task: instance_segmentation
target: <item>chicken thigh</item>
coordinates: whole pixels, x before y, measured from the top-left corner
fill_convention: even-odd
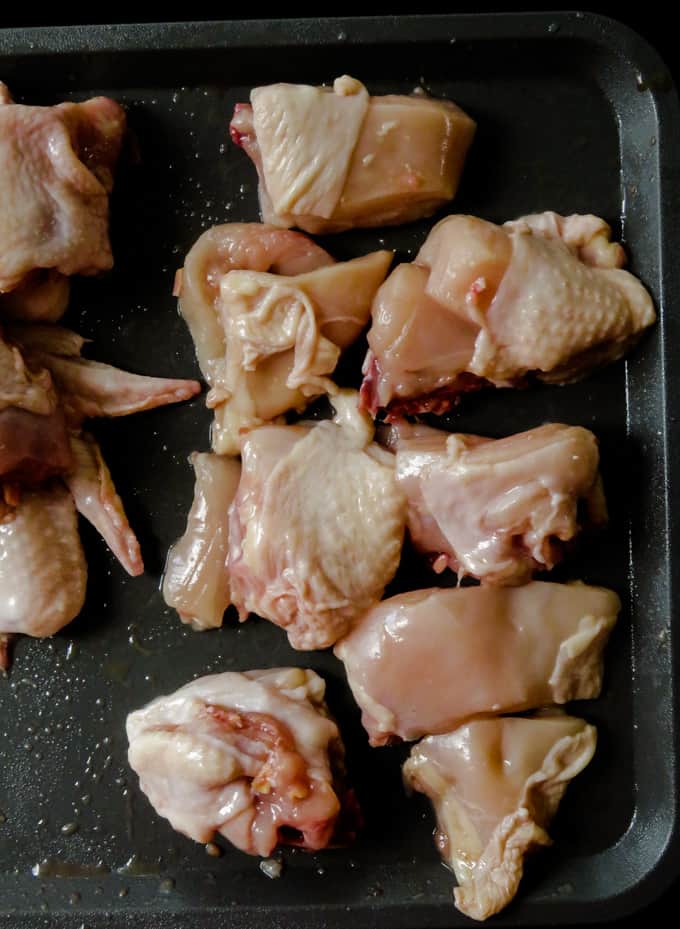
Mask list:
[[[261,213],[265,222],[286,227],[295,226],[314,234],[336,232],[349,228],[394,225],[427,216],[454,197],[477,124],[455,104],[421,95],[370,97],[362,83],[345,75],[335,80],[332,88],[281,83],[253,89],[250,104],[237,104],[230,127],[232,140],[246,151],[258,171]]]
[[[597,440],[589,429],[559,424],[549,424],[499,440],[443,432],[423,426],[411,427],[406,424],[396,428],[396,476],[408,499],[408,529],[416,548],[435,557],[433,568],[439,572],[450,566],[461,577],[468,575],[490,584],[525,584],[535,570],[551,569],[563,555],[564,547],[582,528],[604,524],[607,514],[600,476]]]
[[[570,781],[588,765],[596,748],[596,729],[582,720],[552,711],[525,718],[479,719],[446,734],[426,737],[414,747],[403,769],[406,785],[426,794],[433,802],[437,819],[437,844],[446,863],[453,869],[459,885],[454,892],[456,905],[466,916],[482,921],[505,907],[515,895],[522,876],[524,856],[535,848],[552,844],[546,830]]]
[[[330,718],[324,701],[325,683],[314,671],[297,668],[282,668],[263,671],[229,672],[200,678],[128,715],[129,763],[140,777],[140,787],[160,816],[167,818],[175,829],[198,842],[208,842],[217,831],[245,853],[268,856],[278,844],[298,845],[311,850],[325,849],[335,839],[341,815],[357,813],[353,794],[344,786],[344,750],[337,724]],[[358,823],[345,822],[346,837]]]
[[[342,350],[355,341],[368,321],[372,298],[386,275],[393,253],[383,250],[351,261],[335,263],[331,256],[301,234],[258,224],[227,224],[204,232],[188,254],[176,286],[181,311],[191,331],[202,372],[211,389],[206,403],[216,411],[212,437],[213,450],[221,454],[238,454],[240,433],[273,420],[290,409],[303,410],[311,398],[336,390],[330,378]]]
[[[242,441],[242,477],[230,514],[230,544],[229,567],[233,600],[244,620],[251,611],[285,628],[293,648],[305,650],[328,647],[349,631],[353,623],[382,596],[383,590],[398,568],[405,524],[405,501],[395,479],[393,457],[373,443],[373,423],[357,411],[355,392],[335,396],[336,419],[314,425],[268,426],[252,431]]]
[[[521,587],[477,587],[420,590],[392,597],[373,607],[335,648],[336,655],[344,662],[350,687],[362,711],[362,720],[373,745],[385,744],[395,737],[406,740],[449,731],[469,718],[486,714],[523,711],[549,704],[598,697],[602,682],[602,653],[620,609],[619,597],[610,590],[578,583],[562,584],[533,582]]]
[[[59,277],[50,278],[49,295],[42,313],[36,311],[33,274],[40,269],[54,269],[59,275],[92,274],[111,268],[112,259],[108,230],[109,209],[108,197],[113,185],[113,174],[120,151],[126,122],[123,109],[111,99],[99,97],[80,103],[65,103],[52,107],[27,106],[12,103],[6,90],[0,108],[0,222],[0,295],[25,284],[26,311],[22,313],[22,297],[6,303],[0,296],[0,314],[9,304],[9,315],[55,320],[55,306],[65,309],[64,292],[68,285]]]
[[[368,335],[369,349],[363,366],[362,404],[373,413],[385,407],[392,413],[445,412],[462,392],[484,386],[506,387],[521,384],[528,374],[547,382],[566,383],[583,377],[595,367],[621,357],[656,318],[650,294],[632,274],[621,269],[626,259],[621,245],[610,241],[611,229],[598,217],[546,213],[526,217],[500,226],[469,216],[449,216],[433,228],[412,265],[399,265],[379,290],[372,309],[372,325]]]

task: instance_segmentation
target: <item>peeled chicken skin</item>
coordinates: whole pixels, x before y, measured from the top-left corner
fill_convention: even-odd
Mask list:
[[[257,224],[224,225],[203,235],[190,252],[180,279],[180,306],[192,332],[201,368],[211,388],[207,402],[216,411],[212,439],[213,449],[220,454],[238,454],[240,433],[272,420],[291,409],[302,410],[312,397],[336,390],[328,377],[336,366],[341,350],[355,340],[367,323],[373,296],[386,274],[392,255],[384,250],[349,262],[334,263],[332,258],[300,234]]]
[[[550,424],[499,440],[443,432],[425,427],[403,428],[396,451],[397,478],[408,498],[408,526],[411,539],[419,550],[432,554],[437,572],[449,566],[461,576],[469,575],[493,584],[516,584],[526,582],[535,570],[550,570],[562,556],[565,544],[581,531],[579,508],[581,502],[586,526],[605,523],[606,509],[600,476],[597,438],[587,429],[559,424]]]
[[[433,229],[414,262],[428,274],[410,275],[408,302],[391,279],[402,267],[398,267],[376,295],[362,390],[363,404],[374,413],[379,407],[406,408],[407,412],[418,412],[419,399],[428,410],[428,394],[445,391],[446,407],[464,390],[485,385],[514,386],[531,374],[544,381],[562,383],[583,377],[596,366],[618,359],[656,318],[651,298],[639,280],[620,268],[626,259],[621,246],[610,241],[611,229],[596,216],[560,216],[550,213],[526,217],[499,227],[471,216],[448,216]],[[442,310],[450,315],[434,365],[429,367],[423,340],[414,335],[416,327],[431,331],[441,325]]]
[[[346,638],[336,645],[335,654],[344,662],[351,689],[362,711],[362,721],[374,746],[384,744],[396,736],[404,741],[449,731],[471,717],[492,713],[511,713],[576,699],[590,699],[599,696],[602,680],[602,653],[621,606],[618,596],[608,589],[583,585],[533,582],[521,587],[475,587],[421,590],[392,597],[369,610]]]
[[[429,215],[455,195],[465,159],[475,131],[475,124],[456,104],[420,96],[395,96],[369,97],[363,84],[345,75],[334,82],[333,88],[280,84],[257,88],[251,93],[251,105],[237,104],[231,126],[232,141],[244,148],[258,170],[260,205],[264,221],[283,226],[296,226],[310,233],[329,233],[360,226],[380,226],[407,222]]]
[[[207,842],[218,832],[247,854],[269,855],[278,844],[294,844],[317,851],[330,843],[346,798],[338,782],[338,765],[342,766],[343,750],[338,727],[329,717],[324,701],[325,683],[312,671],[290,667],[264,671],[232,672],[203,677],[129,715],[126,726],[129,743],[128,761],[140,778],[140,786],[158,813],[168,819],[173,827],[198,842]]]
[[[405,784],[426,794],[434,804],[438,825],[437,844],[446,862],[454,871],[459,885],[454,891],[456,906],[468,917],[482,921],[505,907],[516,894],[523,872],[524,855],[535,848],[552,843],[545,830],[554,816],[569,782],[588,765],[595,751],[596,729],[580,719],[550,713],[529,718],[505,718],[474,721],[444,735],[428,736],[414,747],[404,767]]]
[[[82,103],[64,103],[54,107],[26,106],[7,102],[0,107],[0,200],[3,204],[0,220],[0,293],[13,290],[35,269],[55,269],[63,275],[79,273],[92,274],[112,267],[112,257],[108,233],[108,196],[113,186],[113,171],[120,151],[125,125],[125,114],[121,107],[110,99],[99,97]]]
[[[70,495],[63,487],[56,486],[41,490],[22,493],[20,502],[0,525],[0,634],[19,633],[39,637],[52,635],[72,620],[81,610],[85,596],[87,569],[78,533],[76,508]]]
[[[373,425],[356,414],[353,395],[346,400],[336,397],[337,422],[324,421],[310,428],[299,426],[267,426],[250,432],[242,442],[242,477],[230,516],[230,573],[233,599],[243,619],[251,611],[285,628],[293,648],[305,650],[328,647],[345,634],[368,607],[377,602],[398,568],[405,522],[404,501],[395,479],[392,457],[371,443]]]
[[[182,620],[197,629],[215,628],[221,626],[224,612],[232,602],[227,562],[229,545],[228,512],[237,490],[240,474],[240,464],[237,460],[208,453],[193,453],[191,460],[196,476],[193,502],[188,515],[185,533],[169,550],[163,582],[163,595],[166,603],[177,610]]]

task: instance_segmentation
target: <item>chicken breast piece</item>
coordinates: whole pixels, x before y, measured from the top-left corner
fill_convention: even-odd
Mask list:
[[[369,97],[364,85],[346,75],[335,80],[332,88],[278,83],[252,90],[250,104],[237,104],[230,127],[232,140],[246,151],[258,171],[261,213],[265,222],[286,227],[296,226],[310,233],[328,233],[356,227],[399,224],[427,216],[454,197],[476,125],[459,107],[448,101],[429,98],[424,95]]]
[[[70,494],[62,487],[57,485],[37,491],[24,492],[18,504],[0,524],[0,634],[17,633],[38,637],[51,636],[68,623],[81,611],[85,596],[87,569],[78,533],[76,509]]]
[[[54,107],[25,106],[6,101],[0,108],[0,200],[3,204],[0,220],[0,293],[13,290],[37,269],[54,269],[63,275],[96,273],[112,267],[112,257],[108,232],[108,197],[113,185],[113,172],[119,155],[125,127],[125,114],[120,106],[109,98],[99,97],[81,103],[64,103]]]
[[[564,584],[533,582],[521,587],[476,587],[420,590],[392,597],[369,610],[346,638],[336,645],[335,654],[344,662],[350,687],[362,711],[362,720],[373,745],[382,745],[394,739],[413,740],[425,735],[450,731],[471,717],[494,713],[514,713],[550,704],[598,697],[602,682],[602,653],[621,606],[618,596],[608,589],[576,583]]]
[[[551,842],[546,830],[570,781],[588,765],[596,748],[596,729],[577,718],[549,712],[532,717],[477,720],[446,734],[427,737],[414,746],[403,770],[406,785],[427,795],[434,805],[437,819],[437,845],[446,863],[454,870],[459,886],[453,891],[457,908],[472,919],[483,920],[503,909],[515,896],[521,879],[525,854]]]
[[[188,516],[184,535],[169,549],[162,588],[166,604],[176,609],[182,621],[202,630],[221,626],[224,613],[231,603],[231,591],[227,564],[229,544],[228,512],[237,490],[241,468],[238,460],[209,453],[193,452],[191,459],[195,474],[194,498]]]
[[[336,396],[336,421],[323,421],[314,426],[268,426],[252,431],[243,439],[241,482],[230,513],[230,546],[229,567],[233,600],[244,620],[251,611],[285,628],[293,648],[305,650],[328,647],[348,632],[354,622],[379,599],[398,568],[405,524],[405,501],[395,479],[393,457],[372,443],[373,423],[356,412],[356,394]]]
[[[382,406],[396,412],[445,411],[463,391],[485,386],[509,387],[522,383],[528,374],[548,382],[564,383],[584,377],[596,366],[619,359],[656,318],[650,294],[634,276],[621,269],[626,257],[620,244],[610,242],[611,230],[603,220],[590,215],[565,217],[545,212],[499,226],[468,216],[449,216],[434,227],[415,260],[415,271],[399,265],[378,292],[373,307],[368,352],[363,369],[362,402],[373,414]],[[430,361],[431,347],[438,333],[442,335]]]
[[[329,716],[324,699],[325,683],[314,671],[297,668],[282,668],[263,671],[229,672],[201,678],[129,715],[126,726],[129,743],[128,762],[140,777],[140,786],[159,815],[168,819],[173,827],[195,841],[208,842],[217,831],[245,853],[268,856],[278,844],[298,845],[311,850],[324,849],[335,837],[341,813],[352,812],[353,796],[344,786],[344,751],[338,727]]]
[[[408,498],[408,527],[412,541],[419,550],[432,555],[436,572],[449,567],[461,577],[468,575],[490,584],[524,584],[536,570],[549,570],[562,558],[567,544],[584,528],[605,524],[607,515],[599,468],[598,439],[588,429],[552,423],[506,438],[495,440],[470,435],[452,434],[424,427],[399,426],[396,453],[396,476]]]
[[[179,279],[180,306],[190,328],[202,371],[211,388],[206,403],[216,411],[211,444],[219,454],[238,454],[240,434],[277,418],[288,410],[303,410],[312,397],[336,390],[330,378],[342,350],[357,338],[368,321],[372,299],[387,272],[393,253],[384,250],[350,261],[338,263],[303,235],[258,224],[230,224],[207,231],[190,251]]]

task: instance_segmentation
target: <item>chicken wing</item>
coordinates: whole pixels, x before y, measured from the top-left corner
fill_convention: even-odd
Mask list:
[[[99,97],[80,103],[65,103],[52,107],[29,106],[11,103],[8,93],[4,93],[0,113],[0,196],[3,206],[0,216],[0,293],[14,290],[38,269],[54,269],[62,275],[98,273],[111,267],[112,257],[108,232],[108,197],[113,185],[113,172],[119,155],[126,123],[123,109],[111,99]],[[47,318],[54,319],[54,300],[50,300]],[[19,305],[12,303],[15,314]],[[27,314],[35,319],[35,311]]]

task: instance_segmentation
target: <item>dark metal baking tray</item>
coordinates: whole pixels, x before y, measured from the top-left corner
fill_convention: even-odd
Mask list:
[[[0,76],[20,100],[46,104],[105,92],[125,103],[142,162],[123,165],[113,199],[114,271],[105,278],[77,281],[67,322],[93,340],[91,356],[142,372],[183,376],[197,373],[191,342],[171,296],[174,270],[201,230],[216,222],[257,219],[255,176],[247,157],[229,143],[227,124],[234,103],[246,99],[252,86],[280,80],[317,83],[349,71],[376,92],[408,92],[418,84],[458,102],[479,121],[479,130],[454,208],[500,221],[531,211],[592,212],[606,217],[631,251],[632,268],[650,286],[661,321],[630,356],[578,385],[471,395],[447,423],[452,428],[501,436],[551,419],[583,424],[599,435],[611,527],[557,574],[612,586],[621,594],[625,607],[608,652],[603,698],[575,708],[600,728],[596,761],[572,784],[553,828],[555,848],[531,860],[516,903],[494,921],[501,925],[602,921],[632,912],[659,894],[675,873],[678,851],[677,644],[672,619],[679,574],[671,558],[678,535],[673,467],[678,455],[678,377],[671,360],[679,325],[680,274],[677,257],[680,140],[677,98],[664,64],[636,33],[591,14],[568,13],[59,28],[0,32]],[[369,750],[340,665],[327,653],[294,653],[279,629],[258,620],[199,635],[186,630],[163,604],[158,588],[166,548],[182,530],[192,491],[188,452],[207,447],[209,418],[200,397],[194,403],[93,426],[142,543],[148,570],[143,578],[128,579],[93,532],[83,526],[90,571],[87,604],[80,618],[50,642],[20,641],[9,680],[0,682],[0,924],[10,927],[234,927],[446,927],[465,924],[451,903],[452,879],[440,864],[431,838],[432,816],[423,798],[405,798],[398,767],[405,749]],[[355,847],[313,855],[286,851],[284,877],[272,882],[259,871],[256,860],[229,849],[217,860],[154,815],[127,766],[123,722],[128,711],[202,673],[291,663],[309,665],[328,677],[330,704],[341,722],[367,826]],[[345,234],[325,242],[339,258],[385,245],[410,258],[431,225],[427,221],[402,228]],[[431,578],[408,557],[397,587],[431,584]],[[359,348],[342,370],[356,384]]]

